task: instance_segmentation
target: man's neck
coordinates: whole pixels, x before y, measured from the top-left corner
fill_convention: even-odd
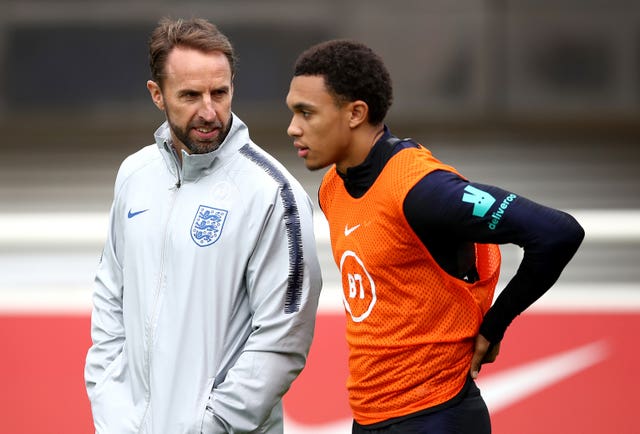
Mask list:
[[[363,163],[369,154],[375,144],[384,133],[384,124],[372,125],[368,124],[353,132],[353,138],[350,145],[349,144],[348,156],[344,161],[336,164],[336,169],[343,174],[351,167],[357,166]]]

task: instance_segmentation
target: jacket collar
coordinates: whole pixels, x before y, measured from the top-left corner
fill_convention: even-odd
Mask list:
[[[155,141],[170,171],[180,177],[181,181],[194,181],[201,177],[210,173],[231,156],[237,152],[241,147],[250,142],[248,128],[241,119],[232,113],[231,120],[231,127],[225,139],[217,149],[211,152],[204,154],[192,154],[182,151],[182,166],[180,164],[175,151],[172,145],[172,141],[169,124],[166,120],[154,133]]]

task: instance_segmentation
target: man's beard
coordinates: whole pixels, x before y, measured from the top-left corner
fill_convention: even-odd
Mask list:
[[[227,136],[231,122],[227,125],[224,125],[221,121],[211,122],[192,122],[188,124],[186,130],[181,128],[174,124],[168,116],[167,117],[168,123],[173,133],[178,140],[184,144],[191,154],[202,154],[211,152],[217,149]],[[204,128],[209,129],[218,128],[219,130],[219,135],[210,141],[194,141],[189,137],[188,132],[195,128]]]

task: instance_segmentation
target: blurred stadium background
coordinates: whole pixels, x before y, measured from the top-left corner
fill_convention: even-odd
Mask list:
[[[254,140],[281,159],[314,197],[322,172],[308,173],[296,156],[285,132],[290,116],[284,104],[293,62],[300,51],[315,42],[336,37],[355,38],[372,46],[387,62],[395,85],[395,101],[387,121],[396,135],[414,137],[471,179],[501,186],[538,201],[573,213],[587,229],[587,240],[554,289],[516,323],[506,338],[501,359],[487,370],[485,388],[497,433],[636,432],[634,391],[640,384],[640,352],[631,344],[640,326],[640,5],[631,0],[446,0],[202,1],[0,1],[0,130],[3,141],[0,162],[0,342],[0,433],[91,433],[89,404],[84,393],[82,371],[89,338],[90,297],[93,274],[101,249],[117,166],[125,156],[152,141],[152,133],[163,119],[148,98],[147,36],[159,18],[202,16],[216,23],[233,41],[240,59],[233,110],[249,124]],[[317,213],[317,235],[325,282],[317,335],[307,368],[284,401],[289,419],[286,434],[350,432],[343,385],[345,373],[338,277],[330,255],[323,216]],[[511,368],[573,350],[587,363],[567,372],[556,365],[557,379],[508,405],[502,401],[510,393],[490,382]],[[520,258],[518,248],[504,247],[503,285]]]

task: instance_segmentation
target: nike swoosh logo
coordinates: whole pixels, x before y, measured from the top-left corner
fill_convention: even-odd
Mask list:
[[[544,389],[562,381],[606,359],[611,352],[605,341],[598,341],[570,350],[495,373],[482,380],[477,380],[478,386],[492,415]],[[319,424],[300,423],[285,414],[285,424],[289,433],[294,434],[334,434],[340,432],[350,432],[352,420],[348,419]]]
[[[491,412],[494,413],[512,405],[544,389],[594,365],[606,359],[610,352],[608,345],[603,341],[598,341],[581,347],[496,373],[485,379],[479,378],[477,382],[487,405]]]
[[[345,225],[344,234],[346,236],[350,235],[350,234],[361,226],[360,224],[357,225],[350,228],[349,229],[348,225]]]
[[[146,209],[138,211],[132,212],[131,208],[128,212],[128,218],[130,219],[134,217],[147,211],[149,210],[147,209]]]

